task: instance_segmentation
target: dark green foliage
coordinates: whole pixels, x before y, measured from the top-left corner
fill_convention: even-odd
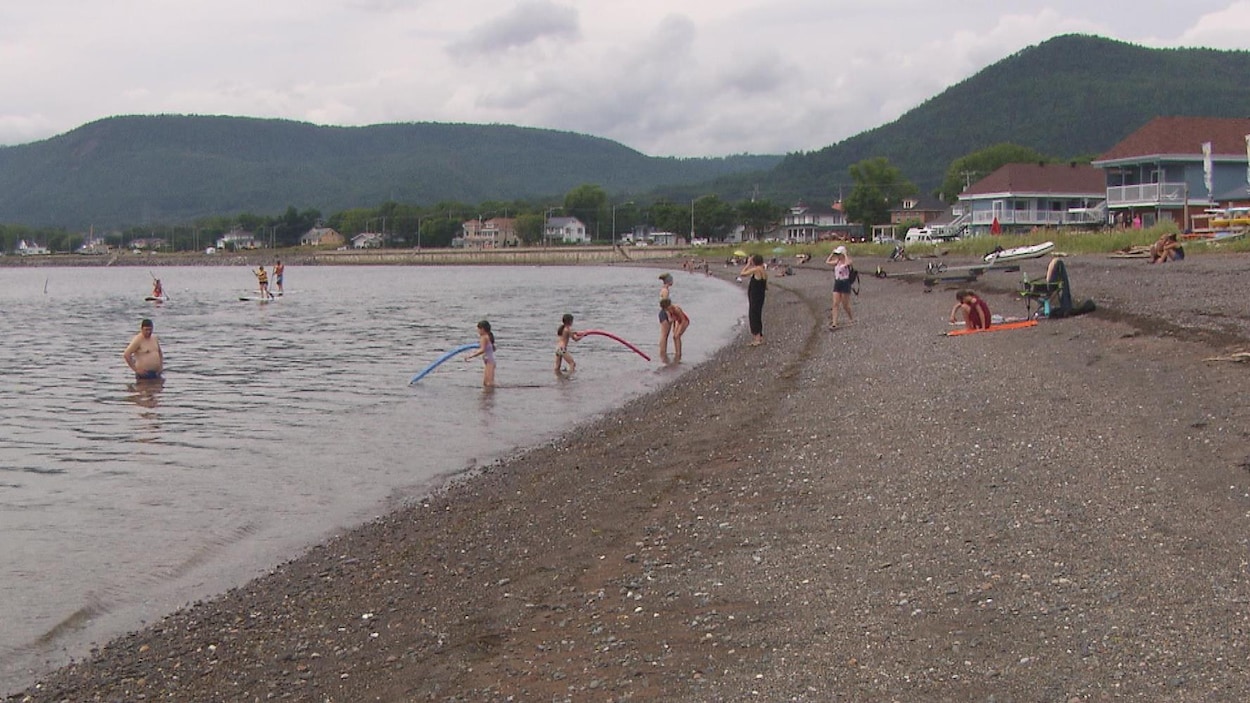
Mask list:
[[[1057,37],[1008,57],[921,104],[895,121],[814,152],[790,154],[765,180],[755,175],[720,178],[714,187],[724,197],[743,198],[758,184],[761,194],[783,203],[801,198],[828,199],[837,195],[839,185],[848,184],[848,166],[872,157],[886,157],[925,192],[937,191],[950,164],[958,158],[996,144],[1011,142],[1064,161],[1088,161],[1091,154],[1101,154],[1156,116],[1246,117],[1250,110],[1250,52],[1197,49],[1151,49],[1092,36],[1070,35]]]
[[[939,191],[940,196],[948,203],[957,203],[958,196],[965,188],[992,173],[1002,166],[1011,163],[1032,163],[1053,161],[1031,148],[1005,143],[985,148],[956,159],[948,168]]]
[[[198,116],[131,116],[104,119],[42,142],[0,149],[0,222],[50,226],[123,226],[153,222],[189,221],[200,217],[251,212],[278,215],[287,207],[330,212],[391,202],[429,205],[444,200],[478,202],[503,198],[535,198],[565,192],[581,183],[596,182],[609,192],[638,192],[659,184],[706,181],[728,173],[769,169],[780,157],[742,155],[723,158],[687,159],[649,157],[610,140],[570,133],[501,125],[431,124],[395,124],[364,127],[325,127],[283,120]]]

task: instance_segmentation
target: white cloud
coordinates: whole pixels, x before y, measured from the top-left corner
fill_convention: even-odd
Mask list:
[[[1204,47],[1229,50],[1242,50],[1250,48],[1250,0],[1240,0],[1221,10],[1201,15],[1192,27],[1183,32],[1176,43],[1181,46]]]
[[[611,138],[652,155],[718,155],[743,152],[774,153],[817,149],[896,118],[935,94],[1014,52],[1059,34],[1079,31],[1149,45],[1250,49],[1250,0],[1107,0],[964,0],[948,3],[914,0],[637,0],[626,3],[575,3],[565,0],[274,0],[114,0],[46,0],[41,3],[7,3],[0,8],[0,145],[44,138],[114,114],[198,113],[277,117],[332,124],[426,121],[517,124],[568,130]]]

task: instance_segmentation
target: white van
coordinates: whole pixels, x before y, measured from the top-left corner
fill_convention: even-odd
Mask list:
[[[925,243],[935,244],[956,238],[941,231],[928,227],[921,228],[910,228],[904,238],[904,244]]]

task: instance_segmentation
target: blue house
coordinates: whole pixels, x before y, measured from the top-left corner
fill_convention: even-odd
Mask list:
[[[1105,172],[1107,205],[1112,220],[1124,225],[1139,217],[1144,227],[1164,219],[1171,219],[1182,229],[1190,228],[1194,216],[1218,204],[1220,196],[1250,184],[1250,118],[1158,117],[1131,134],[1091,163]]]
[[[1037,228],[1100,225],[1105,221],[1099,214],[1090,222],[1090,213],[1100,213],[1106,194],[1104,175],[1100,170],[1086,164],[1012,163],[1004,165],[986,177],[972,184],[958,197],[963,211],[957,224],[972,236],[1006,232],[1022,233]]]

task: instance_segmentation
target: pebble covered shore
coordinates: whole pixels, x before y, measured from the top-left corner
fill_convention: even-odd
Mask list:
[[[764,316],[765,345],[750,348],[748,334],[666,388],[529,451],[451,482],[434,496],[322,544],[264,577],[100,647],[93,657],[49,673],[4,701],[811,701],[1239,701],[1250,696],[1250,364],[1232,361],[1250,347],[1249,256],[1222,254],[1163,265],[1086,255],[1067,260],[1075,298],[1094,298],[1098,312],[1015,331],[945,338],[953,292],[893,278],[863,280],[854,323],[827,331],[831,272],[813,264],[770,282]],[[999,315],[1024,315],[1016,273],[991,272],[972,285]],[[1044,276],[1045,258],[1024,263],[1032,279]],[[892,271],[923,268],[923,261],[884,265]],[[698,344],[696,319],[686,344]]]

